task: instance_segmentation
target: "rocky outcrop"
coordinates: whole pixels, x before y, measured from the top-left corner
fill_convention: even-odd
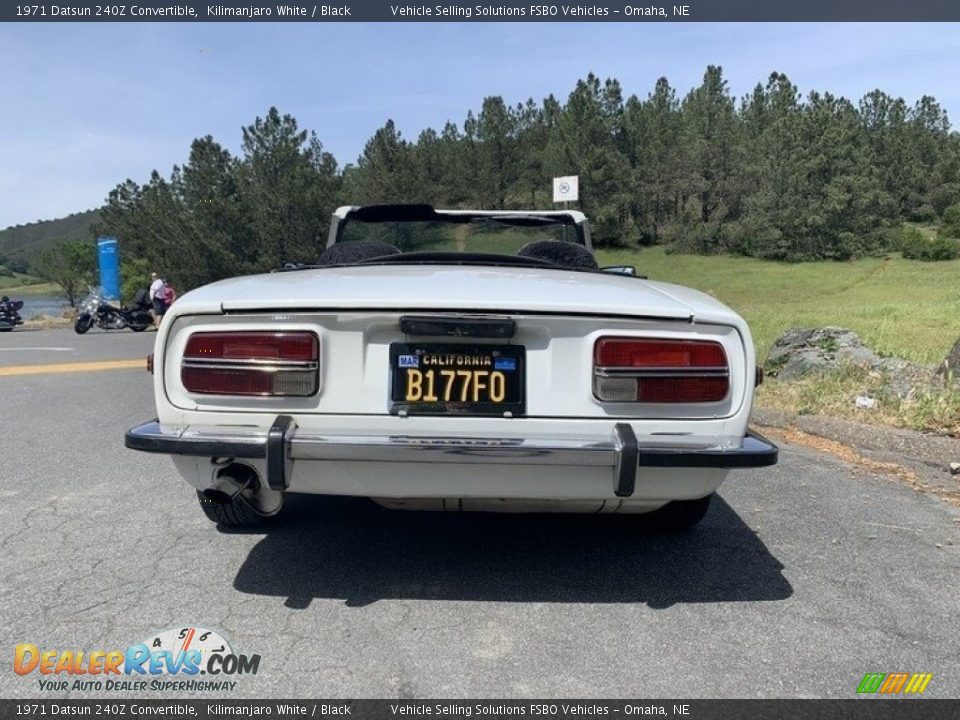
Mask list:
[[[930,385],[935,377],[931,368],[898,358],[881,357],[863,343],[855,332],[839,327],[827,327],[816,329],[793,328],[782,334],[775,342],[769,353],[765,368],[769,375],[785,380],[795,379],[814,373],[832,372],[853,366],[880,374],[884,379],[887,391],[901,398],[908,397],[917,387]]]

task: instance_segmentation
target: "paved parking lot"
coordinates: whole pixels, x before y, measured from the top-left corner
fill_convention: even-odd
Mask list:
[[[123,430],[154,415],[149,377],[143,370],[118,368],[27,375],[9,370],[33,364],[138,360],[151,350],[153,334],[21,330],[0,336],[0,635],[6,639],[0,697],[41,696],[36,675],[19,677],[9,670],[15,643],[83,650],[123,648],[168,627],[197,626],[219,630],[240,652],[262,655],[259,674],[240,678],[232,696],[643,697],[850,697],[866,671],[933,672],[928,697],[960,697],[960,509],[813,451],[786,446],[776,468],[734,474],[699,528],[675,539],[643,535],[632,524],[597,518],[395,513],[353,498],[292,497],[283,521],[261,532],[221,532],[201,515],[193,491],[177,478],[169,459],[126,451]]]

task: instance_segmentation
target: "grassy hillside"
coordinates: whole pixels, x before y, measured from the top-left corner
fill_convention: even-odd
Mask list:
[[[89,210],[58,219],[8,227],[0,232],[0,264],[19,271],[25,271],[39,252],[65,240],[92,240],[91,226],[99,220],[99,210]]]
[[[851,262],[825,262],[786,264],[732,256],[700,256],[668,254],[660,247],[639,251],[598,251],[601,264],[635,264],[639,272],[653,279],[692,286],[713,295],[739,312],[750,324],[761,361],[778,335],[791,326],[820,327],[834,324],[851,329],[879,353],[929,364],[940,362],[960,335],[960,261],[920,262],[897,257],[864,259]]]
[[[57,294],[60,288],[53,283],[49,283],[40,278],[24,274],[14,273],[10,275],[0,272],[0,290],[6,294],[18,297],[25,295],[48,294]]]

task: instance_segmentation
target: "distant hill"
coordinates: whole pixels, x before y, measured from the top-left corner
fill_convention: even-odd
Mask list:
[[[13,226],[0,231],[0,264],[21,272],[27,272],[36,255],[64,240],[93,240],[91,228],[99,219],[99,209],[76,213],[59,219]]]

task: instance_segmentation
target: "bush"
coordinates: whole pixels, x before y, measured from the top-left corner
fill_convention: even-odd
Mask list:
[[[708,222],[703,222],[698,211],[689,204],[681,213],[679,220],[671,226],[668,238],[669,245],[668,252],[684,254],[720,254],[728,252],[731,242],[729,235],[730,228],[725,225],[724,220],[725,212],[721,209],[714,214],[715,219]]]
[[[920,231],[912,227],[904,227],[901,231],[899,248],[904,258],[925,261],[936,261],[953,260],[960,256],[960,243],[951,239],[940,237],[929,241]]]
[[[951,206],[960,203],[960,183],[945,183],[934,190],[930,195],[930,203],[938,215],[942,217],[947,209]]]
[[[942,218],[942,224],[939,230],[939,236],[944,239],[949,238],[960,239],[960,202],[950,206],[944,210]]]
[[[121,262],[121,300],[126,303],[131,303],[138,290],[145,287],[149,287],[151,281],[149,264],[146,260],[138,258],[123,258]]]
[[[5,266],[0,264],[0,277],[15,277],[14,272]]]
[[[782,233],[761,218],[752,215],[748,215],[740,221],[728,224],[724,229],[728,251],[733,254],[751,257],[769,257],[773,259],[783,259],[781,252]]]
[[[909,220],[921,223],[935,223],[938,219],[938,213],[932,205],[928,204],[923,204],[913,210],[909,214]]]

